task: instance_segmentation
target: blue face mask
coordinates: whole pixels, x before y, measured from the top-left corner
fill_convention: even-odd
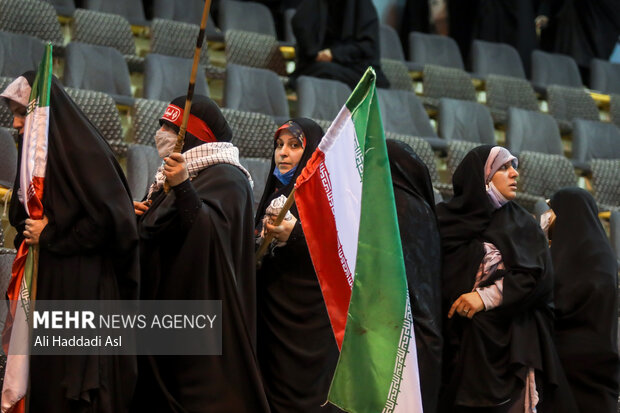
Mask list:
[[[282,174],[278,168],[274,168],[273,175],[284,185],[288,185],[293,177],[297,168],[297,166],[296,166],[284,174]]]

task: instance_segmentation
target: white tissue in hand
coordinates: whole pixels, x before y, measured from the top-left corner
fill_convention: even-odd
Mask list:
[[[287,197],[282,194],[280,197],[273,199],[269,206],[267,207],[266,211],[266,215],[271,215],[278,216],[283,208],[285,203],[286,203]],[[284,220],[289,221],[294,218],[290,211],[287,211]]]

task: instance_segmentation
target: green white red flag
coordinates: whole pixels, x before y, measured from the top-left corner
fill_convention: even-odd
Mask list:
[[[327,400],[347,412],[422,412],[416,348],[405,270],[384,133],[375,87],[376,74],[370,67],[334,121],[296,182],[295,200],[308,246],[324,297],[336,339],[341,352]]]

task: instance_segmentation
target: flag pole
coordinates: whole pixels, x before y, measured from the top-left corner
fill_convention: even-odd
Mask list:
[[[193,59],[193,63],[184,110],[182,121],[177,137],[177,141],[174,148],[173,152],[180,153],[183,147],[185,135],[190,113],[194,91],[196,78],[200,55],[203,44],[204,36],[210,8],[211,0],[205,0],[200,27]],[[170,189],[169,183],[166,181],[164,184],[164,190],[167,194]]]
[[[294,199],[295,187],[294,187],[286,200],[286,201],[275,221],[273,225],[276,226],[280,225],[284,219],[284,218],[294,203]],[[258,264],[262,258],[266,251],[269,245],[272,241],[274,237],[273,233],[270,233],[265,236],[256,254],[256,263]]]

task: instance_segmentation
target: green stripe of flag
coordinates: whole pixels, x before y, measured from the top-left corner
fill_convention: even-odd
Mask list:
[[[47,107],[50,103],[50,93],[53,68],[53,60],[52,53],[53,47],[51,43],[47,43],[44,56],[38,68],[36,78],[30,94],[30,102],[35,101],[35,107]],[[28,112],[30,113],[34,108],[29,107]]]

